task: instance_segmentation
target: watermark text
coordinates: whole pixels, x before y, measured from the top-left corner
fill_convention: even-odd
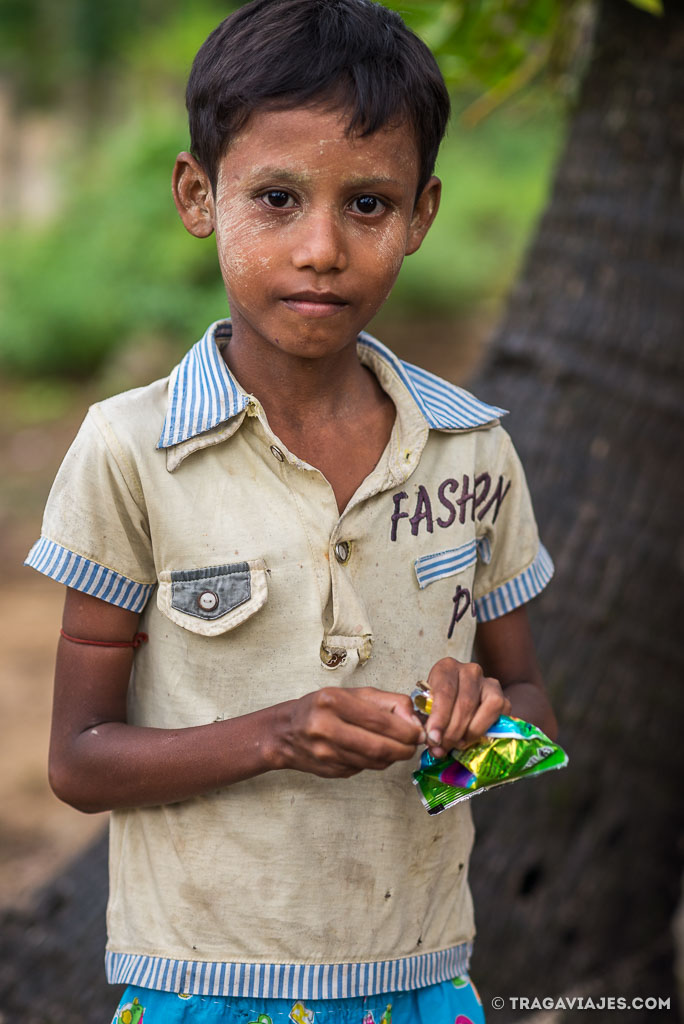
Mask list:
[[[502,1009],[509,1007],[515,1011],[546,1010],[643,1010],[669,1010],[671,1006],[671,997],[647,996],[637,996],[631,997],[617,996],[564,995],[537,997],[524,996],[492,997],[491,1004],[494,1009]]]

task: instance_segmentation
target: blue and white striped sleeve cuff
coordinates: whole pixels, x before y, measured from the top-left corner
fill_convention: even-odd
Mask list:
[[[141,612],[156,584],[143,584],[130,579],[85,557],[71,551],[44,536],[32,548],[24,563],[60,583],[130,611]]]
[[[553,576],[554,568],[551,558],[546,549],[541,544],[537,554],[531,565],[517,576],[475,601],[476,618],[480,622],[487,622],[504,615],[529,601],[541,592]]]

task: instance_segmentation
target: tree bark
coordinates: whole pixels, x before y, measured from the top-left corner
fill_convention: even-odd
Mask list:
[[[682,172],[684,157],[684,10],[672,3],[658,19],[620,0],[605,0],[600,11],[594,50],[548,205],[492,349],[491,359],[473,390],[512,411],[507,423],[526,468],[543,537],[556,562],[557,574],[546,595],[530,607],[538,646],[571,764],[564,772],[489,794],[474,804],[479,833],[472,874],[479,931],[474,968],[488,1001],[494,995],[559,995],[572,990],[610,995],[674,997],[671,925],[679,895],[684,831],[680,728],[684,704],[682,628],[684,570],[683,373],[684,218],[682,212]],[[660,1019],[656,1010],[629,1013],[629,1021]],[[510,1008],[495,1015],[500,1022],[522,1016]],[[555,1019],[578,1021],[577,1011]]]
[[[104,970],[105,927],[105,908],[107,896],[107,838],[105,834],[96,840],[53,881],[37,894],[31,906],[23,911],[5,911],[0,918],[0,1024],[21,1020],[23,1024],[107,1024],[112,1018],[123,987],[107,985]]]

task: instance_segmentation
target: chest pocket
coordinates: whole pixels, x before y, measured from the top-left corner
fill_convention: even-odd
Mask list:
[[[482,562],[488,563],[491,558],[491,547],[488,539],[484,537],[479,539],[474,538],[460,546],[432,554],[423,556],[415,560],[414,566],[419,587],[423,589],[432,583],[445,578],[459,574],[475,563],[479,557]]]
[[[158,608],[173,622],[193,632],[208,636],[215,636],[237,627],[265,604],[268,595],[267,572],[263,559],[257,559],[197,569],[160,572],[157,599]]]

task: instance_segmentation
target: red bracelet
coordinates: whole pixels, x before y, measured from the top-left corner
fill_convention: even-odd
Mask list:
[[[118,648],[136,648],[148,641],[148,634],[141,632],[135,634],[133,640],[129,641],[109,641],[89,640],[72,636],[68,634],[60,627],[60,635],[69,641],[74,643],[95,646]]]

